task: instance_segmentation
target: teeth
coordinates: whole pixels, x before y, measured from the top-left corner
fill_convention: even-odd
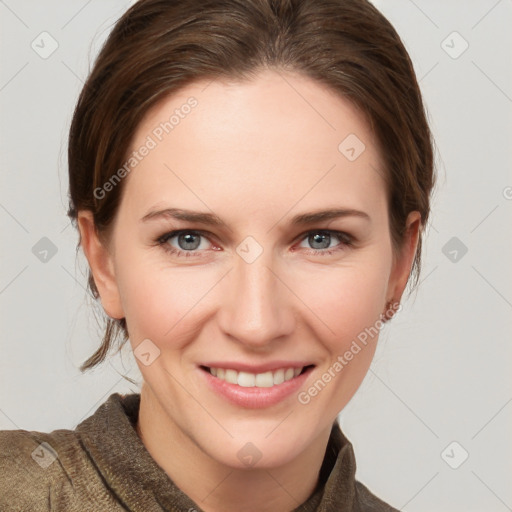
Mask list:
[[[259,388],[270,387],[280,384],[297,376],[302,372],[303,367],[298,368],[283,368],[272,372],[272,371],[256,374],[242,371],[238,372],[232,369],[214,368],[209,368],[210,373],[214,376],[229,383],[236,384],[242,387],[261,387]]]
[[[237,373],[236,371],[231,369],[226,369],[225,372],[224,380],[225,380],[230,383],[235,384],[237,384]]]
[[[236,372],[238,373],[237,378],[237,382],[239,386],[246,387],[254,387],[255,385],[256,376],[253,374],[245,372]]]
[[[274,372],[273,377],[273,382],[275,385],[283,383],[285,379],[284,380],[285,373],[284,369],[281,369]]]
[[[255,383],[256,387],[272,387],[274,384],[273,379],[273,375],[271,371],[263,373],[261,373],[256,375],[255,379]]]

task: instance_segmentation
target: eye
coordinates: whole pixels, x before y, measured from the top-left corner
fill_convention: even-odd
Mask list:
[[[157,242],[167,251],[178,256],[183,256],[188,257],[193,256],[197,256],[196,251],[200,252],[207,249],[208,243],[204,244],[201,239],[206,239],[205,235],[200,231],[188,230],[180,230],[167,233],[158,238]],[[175,240],[174,245],[170,242]]]
[[[309,252],[313,254],[327,255],[345,249],[353,244],[353,238],[346,233],[337,231],[327,230],[318,230],[309,232],[300,240],[303,240],[313,248]],[[332,246],[331,242],[339,241],[336,245]],[[300,247],[304,247],[301,243]]]

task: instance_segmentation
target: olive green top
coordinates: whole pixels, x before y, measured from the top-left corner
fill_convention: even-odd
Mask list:
[[[135,430],[140,402],[140,394],[121,395],[115,392],[90,416],[83,421],[73,430],[59,429],[49,433],[21,430],[0,431],[0,511],[5,512],[81,511],[94,512],[125,511],[139,512],[176,511],[185,512],[201,512],[201,508],[179,489],[150,455]],[[362,484],[355,480],[356,465],[352,446],[335,421],[331,433],[316,489],[306,502],[295,508],[296,512],[326,512],[359,511],[398,512],[375,496]]]

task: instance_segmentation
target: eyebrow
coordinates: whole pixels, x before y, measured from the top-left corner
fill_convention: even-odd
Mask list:
[[[214,226],[222,226],[226,227],[226,223],[218,216],[212,213],[200,212],[177,208],[168,208],[161,210],[157,210],[151,211],[141,218],[141,222],[147,222],[162,218],[168,218]],[[358,217],[371,222],[371,217],[365,212],[359,210],[348,208],[332,208],[328,209],[320,210],[299,214],[295,216],[291,219],[290,224],[294,226],[299,225],[305,225],[339,218],[350,217]]]

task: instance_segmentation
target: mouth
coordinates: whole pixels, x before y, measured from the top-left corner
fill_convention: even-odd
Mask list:
[[[233,364],[210,363],[212,365],[199,365],[200,372],[208,388],[216,395],[239,407],[254,409],[265,408],[285,401],[298,393],[316,366],[312,364],[278,363],[267,366],[253,367],[237,364],[235,369]]]
[[[308,365],[297,367],[284,367],[259,373],[244,371],[239,371],[229,368],[201,366],[202,370],[208,372],[216,378],[226,382],[232,384],[247,388],[270,388],[291,380],[307,372],[315,366],[313,365]]]

